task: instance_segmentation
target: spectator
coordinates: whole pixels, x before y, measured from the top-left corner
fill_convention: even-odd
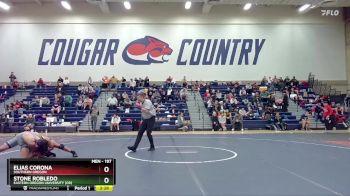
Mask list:
[[[130,108],[132,104],[132,103],[128,97],[124,100],[124,104],[123,102],[124,105],[125,113],[130,113]]]
[[[284,92],[283,95],[283,99],[282,110],[283,112],[287,112],[288,110],[289,103],[289,99],[287,93]]]
[[[101,88],[98,86],[96,86],[95,89],[95,93],[94,97],[96,98],[100,96],[101,92]]]
[[[83,97],[80,96],[77,102],[76,101],[76,106],[78,110],[82,110],[84,106],[84,101]]]
[[[188,86],[187,80],[185,75],[182,80],[182,84],[183,88],[187,88]]]
[[[95,106],[93,106],[90,111],[90,118],[92,131],[95,132],[96,130],[97,124],[97,120],[99,115],[99,111],[97,107]]]
[[[79,96],[83,94],[83,92],[84,88],[82,84],[79,84],[77,89],[77,93]]]
[[[301,120],[301,130],[310,130],[310,122],[311,124],[310,119],[311,115],[310,114],[307,110],[301,117],[300,122]]]
[[[88,85],[92,86],[93,84],[93,82],[91,76],[89,76],[88,80],[87,84],[88,82]]]
[[[11,72],[10,77],[9,75],[10,83],[13,87],[13,85],[14,83],[17,78],[16,77],[14,74],[14,72]]]
[[[42,78],[38,78],[40,79],[37,81],[37,87],[40,88],[44,87],[45,84]]]
[[[282,120],[282,117],[281,117],[279,112],[278,111],[275,115],[274,122],[275,127],[276,125],[277,130],[285,130],[286,128],[285,129],[285,124]]]
[[[52,114],[59,114],[61,111],[61,105],[57,102],[55,102],[51,109]]]
[[[213,131],[218,131],[220,129],[220,125],[218,119],[217,113],[214,111],[212,114],[212,121],[213,125],[212,123]]]
[[[131,91],[135,91],[136,89],[136,82],[132,79],[131,78],[129,83],[130,89]]]
[[[32,115],[34,114],[28,114],[28,115],[25,122],[27,126],[28,125],[30,124],[35,125],[36,121],[34,116]]]
[[[126,84],[126,79],[123,77],[122,76],[121,83],[121,87],[127,87]]]
[[[226,131],[227,130],[226,125],[226,115],[225,117],[224,113],[218,112],[218,119],[220,126],[220,127],[222,131]]]
[[[16,91],[19,87],[19,83],[18,80],[14,80],[12,84],[12,86]]]
[[[63,79],[63,85],[65,86],[69,86],[70,82],[69,78],[68,77],[65,77],[64,81]]]
[[[232,131],[236,131],[240,130],[243,131],[243,118],[241,114],[239,113],[235,113],[234,119],[233,122],[234,122]]]
[[[73,99],[71,95],[65,95],[64,98],[64,106],[67,107],[71,107],[72,105],[72,103]]]
[[[64,81],[62,77],[60,75],[57,81],[57,84],[58,86],[64,83],[62,82]]]
[[[118,105],[118,101],[116,97],[113,95],[111,97],[107,99],[107,105],[109,108],[110,109],[116,109]]]
[[[180,130],[187,131],[188,129],[186,121],[184,117],[184,116],[183,112],[180,112],[177,118],[177,121],[178,127]]]
[[[151,85],[150,84],[148,76],[146,76],[144,82],[144,87],[147,88]]]
[[[180,91],[180,99],[184,101],[188,100],[187,99],[188,93],[187,88],[182,88]]]
[[[91,98],[87,96],[86,96],[84,100],[84,110],[89,109],[91,109],[93,104],[93,102]]]
[[[41,104],[41,103],[40,99],[38,95],[36,95],[32,100],[30,104],[31,107],[35,106],[33,105],[37,105],[41,107],[42,107]]]
[[[228,111],[230,110],[225,110],[224,114],[226,118],[226,125],[231,124],[233,123],[231,122],[232,116],[231,112]]]
[[[102,79],[102,88],[108,88],[110,82],[108,78],[108,76],[104,76]]]
[[[117,88],[118,79],[113,75],[110,79],[109,86],[110,90],[112,88]]]
[[[45,106],[50,105],[50,99],[46,96],[42,97],[40,97],[40,102],[39,106],[42,107],[44,105]]]
[[[111,123],[110,128],[111,131],[115,131],[116,128],[118,132],[119,131],[120,131],[119,125],[121,121],[121,118],[116,114],[114,114],[111,119]]]

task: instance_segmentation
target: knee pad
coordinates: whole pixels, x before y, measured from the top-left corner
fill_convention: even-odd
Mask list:
[[[58,148],[62,150],[63,150],[65,146],[63,145],[65,144],[60,144]]]

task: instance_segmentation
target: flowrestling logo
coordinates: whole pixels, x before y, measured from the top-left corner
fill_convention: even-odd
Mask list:
[[[183,39],[178,41],[174,41],[169,43],[155,37],[147,36],[126,43],[120,55],[119,45],[123,42],[119,39],[43,39],[40,50],[37,65],[49,65],[82,66],[93,65],[98,66],[117,65],[122,62],[132,65],[141,65],[162,64],[169,63],[181,66],[234,65],[257,65],[265,43],[267,39],[205,39],[201,38],[195,39]],[[171,47],[177,45],[175,53]]]
[[[339,10],[326,9],[322,9],[321,11],[321,15],[324,16],[339,16],[340,12]]]
[[[148,65],[152,63],[161,63],[168,62],[169,58],[173,51],[169,46],[169,44],[156,38],[150,36],[146,36],[146,37],[133,41],[126,46],[123,52],[122,57],[124,61],[130,64],[137,65]]]

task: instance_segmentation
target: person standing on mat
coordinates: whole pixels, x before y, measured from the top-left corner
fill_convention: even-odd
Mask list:
[[[150,100],[146,97],[146,94],[143,89],[137,92],[137,101],[136,105],[141,109],[142,121],[135,143],[133,146],[129,146],[128,149],[134,152],[136,152],[136,150],[140,142],[145,131],[147,131],[147,136],[149,140],[150,144],[149,152],[150,151],[154,151],[155,149],[153,141],[153,138],[151,133],[155,123],[156,110],[154,106]]]

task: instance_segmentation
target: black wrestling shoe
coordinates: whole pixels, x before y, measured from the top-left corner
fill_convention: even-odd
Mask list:
[[[150,151],[155,151],[155,147],[153,146],[152,146],[147,150]]]
[[[128,146],[127,148],[133,152],[136,152],[136,148],[133,146]]]
[[[71,152],[73,156],[74,157],[78,157],[77,153],[76,152],[72,150]]]

